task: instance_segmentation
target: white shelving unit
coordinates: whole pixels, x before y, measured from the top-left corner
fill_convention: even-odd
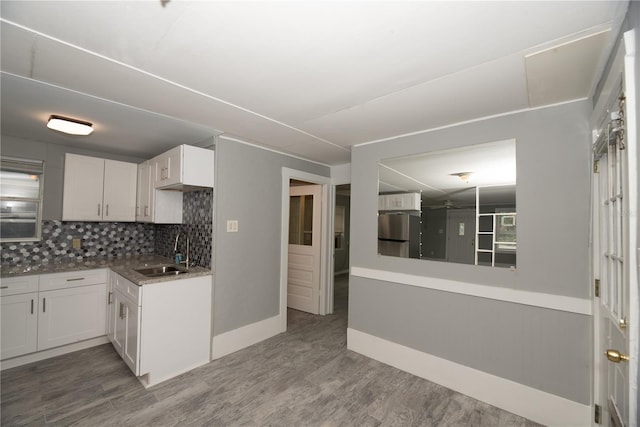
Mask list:
[[[511,211],[507,212],[495,212],[481,213],[479,192],[477,187],[476,192],[476,236],[475,265],[485,265],[496,266],[496,255],[503,254],[516,254],[516,212]]]
[[[475,265],[488,265],[495,266],[496,260],[496,253],[515,252],[516,248],[516,242],[501,240],[497,237],[501,237],[498,229],[502,224],[504,219],[510,219],[506,222],[512,222],[511,226],[515,231],[515,224],[516,212],[498,212],[496,213],[477,213],[476,218],[476,242]],[[482,260],[481,254],[489,254],[488,260]],[[489,230],[486,223],[491,225]],[[487,221],[483,221],[482,218],[487,218]]]

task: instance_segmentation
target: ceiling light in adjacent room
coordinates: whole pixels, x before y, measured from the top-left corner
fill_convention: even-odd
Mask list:
[[[51,115],[48,121],[47,126],[48,128],[71,135],[80,135],[85,136],[90,134],[93,132],[92,123],[75,119],[55,115]]]
[[[462,180],[463,182],[468,183],[470,180],[473,174],[472,172],[460,172],[458,173],[453,173],[449,175],[454,176],[456,176]]]

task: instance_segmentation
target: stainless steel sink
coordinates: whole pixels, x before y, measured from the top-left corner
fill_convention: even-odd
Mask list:
[[[145,276],[150,277],[154,277],[171,276],[183,274],[188,273],[185,269],[172,265],[168,266],[163,266],[153,267],[133,270]]]

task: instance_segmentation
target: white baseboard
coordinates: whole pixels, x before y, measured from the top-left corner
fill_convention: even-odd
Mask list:
[[[214,336],[212,342],[212,360],[214,360],[255,344],[278,334],[282,332],[281,327],[281,317],[279,315],[258,322],[241,327],[237,329]]]
[[[348,349],[446,387],[468,396],[542,424],[553,426],[583,426],[591,425],[591,410],[590,406],[576,402],[462,365],[362,332],[349,328],[347,332],[347,345]]]
[[[43,360],[65,354],[104,344],[109,343],[108,337],[104,336],[94,338],[71,344],[42,351],[12,358],[0,362],[0,370],[8,369]]]

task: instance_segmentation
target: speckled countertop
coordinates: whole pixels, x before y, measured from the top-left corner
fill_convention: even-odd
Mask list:
[[[0,266],[0,277],[10,277],[26,275],[56,273],[78,271],[103,268],[108,268],[129,280],[138,285],[144,285],[201,276],[209,275],[213,274],[211,270],[201,267],[190,267],[187,273],[184,274],[150,278],[134,271],[136,269],[166,265],[174,265],[173,260],[165,257],[154,255],[140,255],[140,256],[105,258],[92,258],[81,261],[76,261],[49,263],[44,263],[33,265]]]

